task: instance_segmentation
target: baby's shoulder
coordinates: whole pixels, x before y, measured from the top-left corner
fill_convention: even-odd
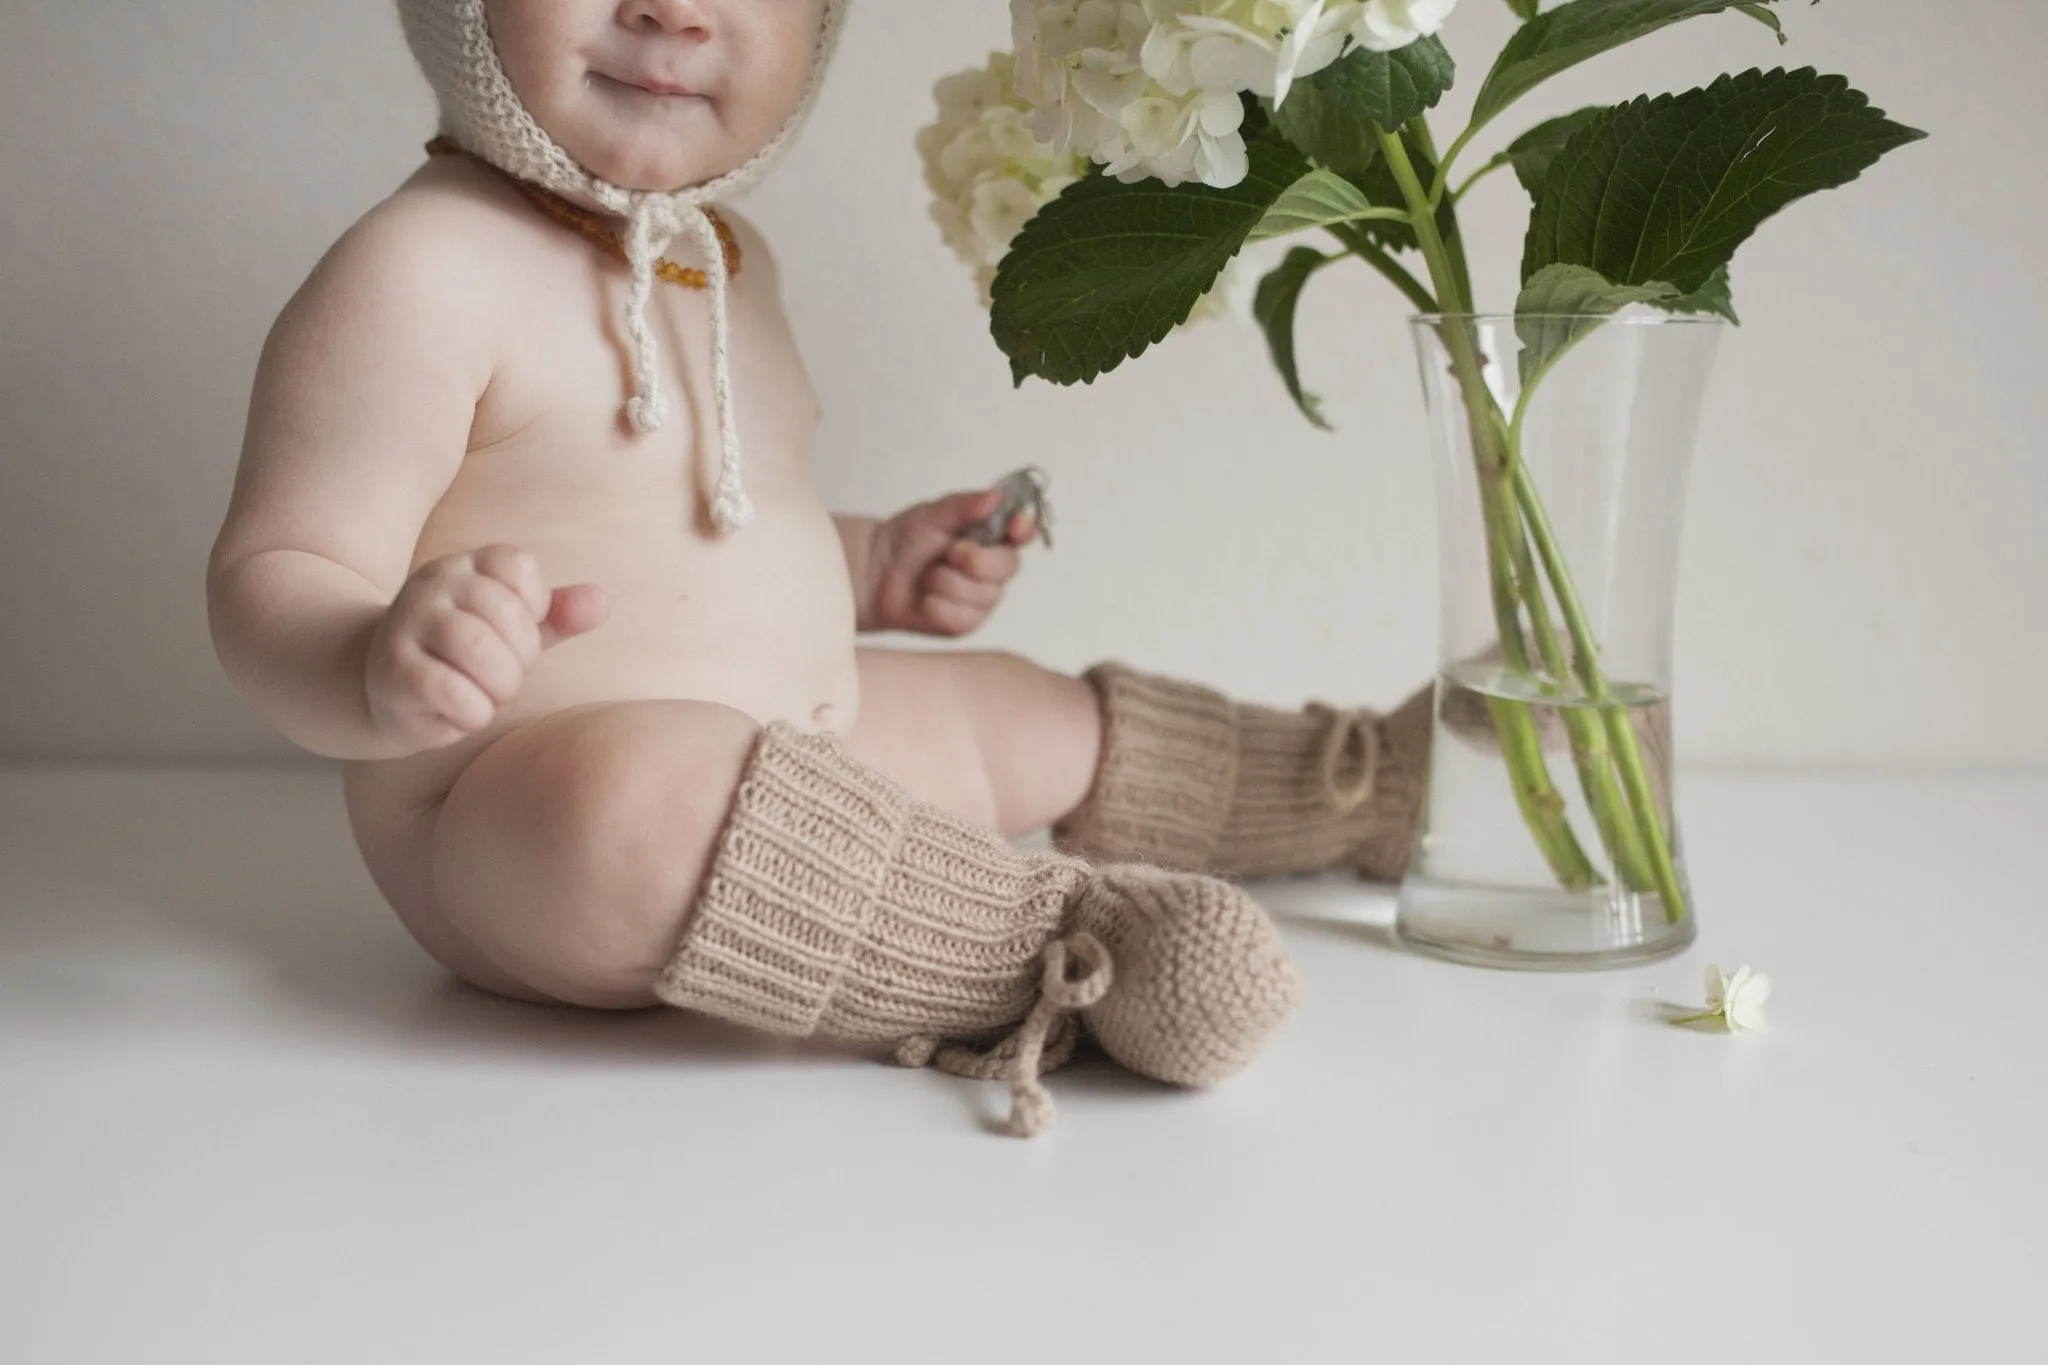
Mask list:
[[[518,254],[521,228],[515,206],[504,202],[505,189],[472,170],[435,158],[356,220],[329,246],[285,308],[280,323],[294,314],[345,312],[358,316],[379,311],[434,317],[444,326],[465,318],[488,326],[510,265],[506,257]]]
[[[432,158],[352,224],[330,248],[328,255],[359,266],[396,265],[427,269],[457,281],[489,273],[529,235],[518,197],[499,177],[467,162],[467,158]]]

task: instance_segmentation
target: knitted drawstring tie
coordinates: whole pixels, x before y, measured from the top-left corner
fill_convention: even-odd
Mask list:
[[[711,368],[721,447],[720,471],[712,506],[713,521],[724,532],[747,526],[754,512],[742,480],[742,457],[732,399],[728,357],[728,305],[729,271],[714,220],[701,204],[676,201],[673,196],[643,194],[632,195],[625,244],[631,275],[627,312],[628,332],[635,352],[634,393],[626,408],[634,428],[644,434],[660,428],[669,411],[659,386],[657,344],[646,314],[655,282],[655,264],[670,241],[680,232],[689,231],[703,255],[711,305]]]
[[[1080,1040],[1081,1028],[1075,1013],[1100,1001],[1114,980],[1113,966],[1107,949],[1092,933],[1078,931],[1045,946],[1040,996],[1017,1030],[982,1052],[918,1035],[902,1042],[894,1058],[899,1064],[912,1067],[932,1066],[946,1073],[970,1079],[1008,1079],[1012,1092],[1012,1107],[1005,1129],[1019,1137],[1034,1137],[1050,1126],[1056,1112],[1053,1099],[1038,1078],[1069,1060]],[[1067,975],[1070,957],[1079,965],[1079,975]]]
[[[1306,709],[1311,714],[1325,718],[1329,723],[1319,759],[1319,775],[1326,803],[1341,816],[1353,813],[1369,800],[1375,787],[1382,752],[1379,713],[1369,708],[1339,710],[1321,702],[1310,702]],[[1354,782],[1340,785],[1337,776],[1340,760],[1355,745],[1361,754],[1362,772]]]

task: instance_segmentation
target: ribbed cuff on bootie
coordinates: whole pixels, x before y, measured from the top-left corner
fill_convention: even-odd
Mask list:
[[[1000,836],[917,801],[888,777],[848,756],[836,737],[777,723],[764,729],[736,791],[735,803],[679,949],[655,987],[662,1000],[779,1034],[888,1042],[928,1033],[968,1039],[1015,1023],[1031,1008],[1038,984],[1030,966],[1065,915],[1068,898],[1089,869],[1075,857],[1020,852]]]
[[[999,835],[911,797],[893,781],[849,756],[837,737],[777,723],[765,727],[741,776],[730,817],[677,950],[654,988],[663,1001],[774,1032],[895,1043],[899,1061],[1012,1083],[1011,1131],[1028,1137],[1050,1123],[1053,1104],[1036,1078],[1071,1054],[1086,1019],[1112,1057],[1139,1073],[1182,1085],[1206,1085],[1242,1067],[1296,1002],[1298,988],[1271,921],[1243,892],[1215,879],[1148,868],[1097,868],[1061,852],[1019,850]]]
[[[1103,718],[1102,753],[1094,783],[1081,806],[1052,829],[1056,847],[1094,860],[1147,862],[1233,876],[1255,876],[1350,867],[1373,878],[1398,879],[1405,870],[1415,837],[1427,775],[1433,684],[1419,689],[1388,714],[1364,708],[1343,711],[1317,702],[1293,712],[1234,701],[1214,689],[1105,662],[1083,674],[1097,693]]]

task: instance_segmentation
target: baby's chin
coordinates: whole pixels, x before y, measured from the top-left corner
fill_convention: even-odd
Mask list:
[[[593,176],[628,190],[674,193],[715,180],[744,164],[746,157],[691,155],[689,150],[671,147],[652,150],[642,148],[596,151],[580,154],[571,149],[582,168]]]
[[[708,102],[691,101],[688,107],[665,106],[650,116],[592,120],[572,135],[573,141],[553,129],[546,130],[591,174],[625,189],[672,193],[712,181],[742,166],[761,150],[744,139],[736,139]]]

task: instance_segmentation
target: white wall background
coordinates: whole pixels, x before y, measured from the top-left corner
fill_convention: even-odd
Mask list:
[[[1537,119],[1587,103],[1700,84],[1726,69],[1810,64],[1845,74],[1899,120],[1931,132],[1848,187],[1793,206],[1741,250],[1733,274],[1744,325],[1724,345],[1691,483],[1679,586],[1676,681],[1681,756],[1693,762],[2039,765],[2048,762],[2048,451],[2048,272],[2038,246],[2048,206],[2038,87],[2048,10],[2001,0],[1834,0],[1781,6],[1793,45],[1734,15],[1690,22],[1546,86],[1477,142],[1470,166]],[[202,567],[230,488],[255,358],[272,317],[333,238],[417,164],[434,115],[388,4],[257,4],[250,0],[5,0],[0,33],[0,756],[292,757],[219,675],[205,629]],[[1059,546],[1037,555],[979,644],[1016,649],[1063,668],[1113,654],[1270,701],[1394,699],[1434,664],[1435,524],[1422,418],[1400,298],[1369,272],[1321,280],[1303,309],[1302,350],[1339,434],[1315,433],[1293,413],[1251,327],[1202,326],[1087,389],[1012,388],[966,281],[929,224],[911,136],[929,114],[931,81],[1007,41],[1002,0],[861,0],[808,137],[748,207],[777,248],[796,325],[828,411],[815,462],[829,499],[846,510],[883,511],[1035,461],[1053,474]],[[1504,174],[1467,201],[1481,307],[1509,307],[1526,201]],[[1444,35],[1463,70],[1435,123],[1447,143],[1511,21],[1502,0],[1464,0]]]

